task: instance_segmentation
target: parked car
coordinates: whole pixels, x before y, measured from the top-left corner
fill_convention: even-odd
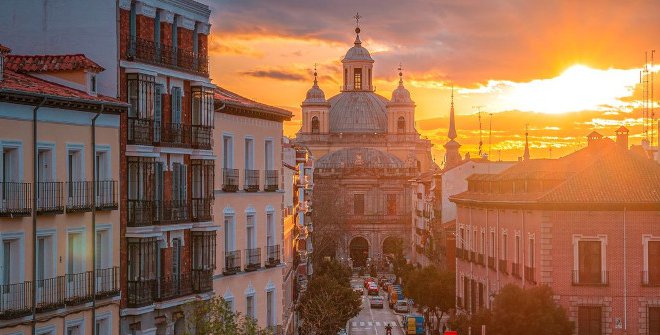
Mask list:
[[[408,313],[410,312],[410,308],[407,300],[398,300],[394,306],[394,308],[395,312],[400,313]]]
[[[364,287],[366,290],[369,286],[369,283],[371,283],[375,281],[375,279],[370,277],[369,277],[364,280]]]
[[[368,295],[377,295],[379,294],[379,290],[377,285],[375,283],[371,283],[373,284],[370,284],[367,290]]]
[[[373,308],[381,308],[381,310],[384,306],[384,299],[380,296],[374,296],[370,298],[370,307]]]
[[[358,284],[354,284],[352,288],[353,288],[354,292],[359,293],[361,296],[364,292],[364,291],[363,287]]]

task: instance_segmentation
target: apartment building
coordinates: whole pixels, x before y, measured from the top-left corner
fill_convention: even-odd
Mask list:
[[[284,308],[282,248],[283,244],[282,209],[284,191],[282,177],[282,122],[291,118],[291,112],[252,101],[222,88],[216,88],[214,97],[215,101],[214,137],[216,142],[213,151],[218,163],[215,170],[218,177],[214,190],[215,197],[213,211],[217,221],[221,222],[222,230],[218,235],[216,257],[219,261],[214,276],[213,287],[216,294],[228,301],[234,311],[256,319],[261,327],[280,329],[283,321]]]
[[[9,48],[0,46],[0,163],[2,167],[0,178],[0,334],[91,334],[93,330],[102,335],[118,334],[120,288],[119,283],[119,267],[120,205],[119,200],[120,118],[126,115],[129,105],[97,93],[97,75],[105,69],[83,55],[12,55]]]
[[[468,313],[490,306],[490,297],[507,283],[526,287],[544,284],[553,288],[556,301],[566,309],[569,319],[575,322],[574,334],[582,335],[603,334],[660,334],[660,205],[660,164],[628,150],[628,130],[619,128],[615,142],[594,132],[587,136],[588,146],[570,155],[557,159],[525,160],[498,174],[475,174],[468,178],[468,190],[449,198],[457,205],[456,231],[457,255],[456,283],[458,308]]]

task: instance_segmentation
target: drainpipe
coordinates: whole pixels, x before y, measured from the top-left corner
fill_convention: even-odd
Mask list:
[[[32,218],[32,241],[33,247],[32,282],[31,313],[32,311],[32,334],[36,335],[36,310],[37,278],[36,274],[37,270],[36,260],[37,250],[37,203],[38,171],[38,156],[37,133],[37,112],[39,108],[43,106],[47,99],[48,98],[44,98],[38,105],[33,108],[33,174],[34,186],[32,189],[32,208],[31,212]]]
[[[624,329],[624,333],[627,334],[627,247],[626,232],[627,234],[626,227],[626,208],[624,205],[623,212],[623,261],[624,279],[623,277],[624,291],[623,295],[624,297],[624,323],[623,327]]]
[[[99,112],[92,118],[91,127],[92,160],[93,164],[92,165],[92,219],[92,273],[93,280],[92,295],[92,335],[96,335],[96,290],[97,286],[96,257],[96,197],[97,187],[96,172],[97,168],[96,163],[96,144],[95,127],[97,118],[103,113],[105,105],[103,103]]]
[[[498,208],[497,207],[496,222],[496,230],[495,235],[497,243],[495,245],[496,251],[495,249],[494,255],[497,255],[496,259],[494,260],[495,264],[496,272],[496,292],[499,292],[500,287],[499,264],[501,250],[500,246],[499,241],[501,241],[499,236],[500,232],[499,223],[499,213],[500,209]],[[508,247],[505,244],[504,248]]]
[[[522,267],[523,273],[521,277],[522,279],[522,287],[524,290],[525,284],[525,279],[526,281],[525,274],[525,248],[526,244],[525,235],[525,227],[524,212],[524,208],[521,208],[521,236],[520,240],[521,244],[520,249],[522,255],[521,256],[521,264],[518,265]]]

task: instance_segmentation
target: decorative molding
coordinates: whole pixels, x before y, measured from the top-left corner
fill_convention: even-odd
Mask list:
[[[156,8],[145,4],[142,2],[136,2],[136,14],[145,16],[151,18],[155,18],[156,14]]]
[[[197,22],[198,33],[200,33],[204,35],[209,35],[210,33],[210,31],[211,25],[207,23]]]
[[[119,8],[125,10],[130,10],[131,8],[131,0],[119,0]]]
[[[184,16],[180,16],[181,19],[178,26],[179,27],[190,30],[194,30],[195,28],[195,20],[193,20]]]
[[[174,19],[174,13],[170,11],[159,9],[160,13],[160,21],[163,23],[167,23],[172,24]]]

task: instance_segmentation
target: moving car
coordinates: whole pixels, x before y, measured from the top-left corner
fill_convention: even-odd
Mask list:
[[[360,294],[361,296],[364,292],[363,287],[358,284],[354,284],[352,287],[354,291],[355,292]]]
[[[375,283],[371,283],[368,288],[367,291],[368,295],[377,295],[379,294],[379,290],[377,285]]]
[[[370,298],[370,307],[373,308],[381,308],[381,310],[384,306],[384,299],[380,296],[374,296]]]
[[[375,282],[375,279],[370,277],[369,277],[364,280],[364,287],[366,290],[369,286],[369,283]]]
[[[410,312],[410,308],[408,304],[408,301],[404,300],[398,300],[394,306],[394,308],[395,312],[400,313],[408,313]]]

